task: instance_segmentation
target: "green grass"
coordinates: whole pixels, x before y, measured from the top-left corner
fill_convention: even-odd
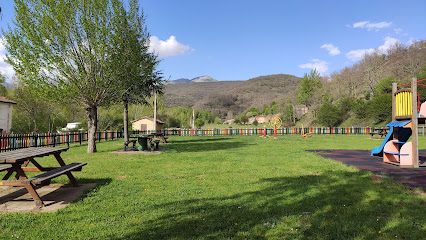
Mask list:
[[[316,136],[306,139],[299,136],[281,136],[276,140],[270,138],[264,139],[256,136],[216,137],[170,137],[172,144],[165,145],[167,150],[161,154],[143,155],[114,154],[110,152],[123,148],[120,140],[98,143],[98,153],[87,155],[85,147],[73,147],[62,155],[66,162],[88,162],[83,171],[75,174],[79,182],[97,182],[98,186],[67,207],[54,213],[5,214],[0,216],[0,239],[230,239],[423,239],[426,234],[426,212],[425,197],[387,178],[380,182],[373,181],[370,174],[303,150],[308,149],[369,149],[380,145],[381,141],[369,140],[367,136],[334,135],[330,136]],[[421,147],[426,149],[426,137],[420,137]],[[66,183],[66,177],[59,177],[55,182]]]

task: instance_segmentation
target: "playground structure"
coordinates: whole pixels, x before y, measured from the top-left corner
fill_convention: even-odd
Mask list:
[[[269,122],[270,127],[274,127],[274,139],[277,139],[277,128],[280,128],[282,126],[282,122],[281,118],[277,117],[276,117]]]
[[[309,131],[305,133],[305,130],[302,124],[301,136],[303,136],[301,137],[307,138],[311,137],[314,133],[315,132],[309,132]]]
[[[281,118],[277,117],[276,117],[269,121],[269,126],[272,128],[274,128],[274,139],[277,139],[277,128],[280,128],[282,126],[282,122]],[[260,137],[267,138],[267,137],[269,138],[271,136],[267,135],[266,123],[263,129],[263,136]]]
[[[422,166],[426,166],[424,162],[420,164],[418,150],[418,124],[425,124],[426,114],[426,102],[420,105],[420,97],[417,90],[417,85],[426,86],[420,82],[426,81],[426,79],[417,81],[414,77],[410,83],[397,86],[395,82],[392,85],[392,121],[385,126],[390,128],[380,147],[373,148],[371,155],[383,157],[383,162],[398,165],[407,168],[417,168]],[[397,90],[400,87],[408,86],[411,85],[411,88],[404,88]],[[407,141],[411,138],[411,141]]]

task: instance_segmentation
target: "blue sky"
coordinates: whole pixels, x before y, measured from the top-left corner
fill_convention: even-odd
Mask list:
[[[379,1],[370,0],[346,1],[328,1],[304,0],[292,1],[266,0],[262,1],[246,0],[141,0],[140,4],[146,16],[146,24],[151,35],[151,49],[160,55],[162,61],[159,67],[167,79],[192,78],[204,75],[209,75],[218,80],[247,80],[257,76],[282,73],[300,76],[316,67],[324,76],[355,63],[366,53],[378,48],[385,52],[388,47],[398,41],[407,46],[413,41],[426,39],[425,25],[426,21],[426,0],[400,1],[395,0]],[[13,18],[12,1],[0,1],[3,12],[1,23],[2,28]],[[0,61],[0,70],[7,75],[11,74],[6,64]],[[4,50],[0,45],[0,57],[4,54]]]

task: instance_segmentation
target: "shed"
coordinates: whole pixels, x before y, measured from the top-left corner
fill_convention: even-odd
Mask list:
[[[134,130],[147,131],[145,130],[152,131],[154,130],[154,119],[151,117],[141,117],[141,118],[131,121],[132,125],[132,129]],[[163,128],[164,124],[164,122],[160,120],[157,119],[156,130],[160,130]]]
[[[11,130],[12,124],[12,105],[17,104],[17,103],[13,101],[6,98],[7,97],[0,96],[0,129],[2,129],[3,133],[9,134]]]

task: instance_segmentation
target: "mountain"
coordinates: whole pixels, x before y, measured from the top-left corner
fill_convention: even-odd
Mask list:
[[[217,82],[217,80],[207,75],[198,77],[192,79],[191,82]]]
[[[202,76],[191,79],[191,80],[187,78],[182,78],[174,80],[169,81],[168,84],[184,83],[193,82],[215,82],[219,81],[215,79],[210,76],[206,75],[204,76]]]
[[[181,78],[179,79],[170,81],[170,83],[182,83],[191,82],[191,80],[186,78]]]
[[[197,109],[217,111],[221,114],[225,114],[229,111],[236,113],[242,112],[252,107],[262,108],[263,104],[269,104],[273,101],[278,101],[287,97],[296,91],[301,79],[295,76],[282,74],[270,75],[253,78],[246,81],[223,81],[201,82],[194,82],[193,79],[189,82],[170,85],[166,85],[164,91],[164,103],[169,107],[175,107],[179,106],[188,107],[193,107]]]

